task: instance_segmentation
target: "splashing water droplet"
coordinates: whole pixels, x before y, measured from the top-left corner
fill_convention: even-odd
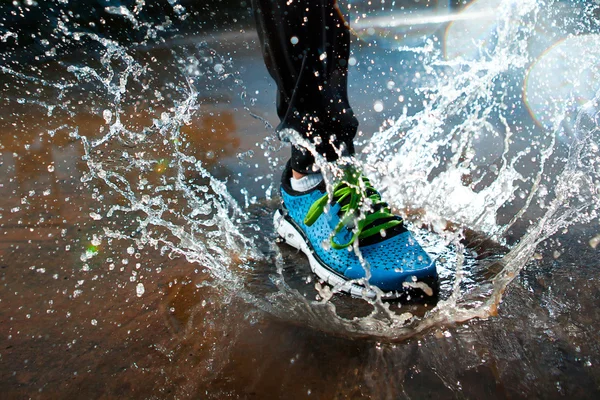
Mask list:
[[[598,235],[589,240],[589,245],[594,249],[598,248],[597,247],[600,243],[600,235]]]
[[[106,109],[104,110],[103,111],[103,117],[106,123],[107,124],[109,124],[111,122],[112,118],[112,114],[111,110]]]
[[[137,297],[142,297],[145,292],[145,288],[143,284],[142,283],[138,283],[136,286],[136,293]]]

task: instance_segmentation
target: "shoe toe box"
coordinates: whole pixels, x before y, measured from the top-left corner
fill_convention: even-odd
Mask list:
[[[401,290],[405,288],[405,282],[413,283],[424,279],[428,280],[435,279],[437,275],[435,264],[419,244],[409,232],[405,232],[378,243],[360,248],[363,257],[370,269],[371,276],[369,283],[376,286],[385,291]],[[365,271],[362,265],[358,263],[351,266],[345,272],[346,276],[353,279],[365,277]]]

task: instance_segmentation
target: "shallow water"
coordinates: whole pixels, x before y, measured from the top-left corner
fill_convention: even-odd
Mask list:
[[[113,4],[103,11],[111,29],[91,26],[86,7],[56,1],[57,17],[35,1],[5,6],[3,42],[0,183],[1,351],[1,389],[9,398],[133,397],[140,398],[253,397],[267,398],[536,397],[596,398],[600,388],[598,261],[598,71],[598,7],[587,2],[479,1],[461,9],[389,8],[356,21],[349,91],[361,120],[359,163],[383,190],[384,197],[405,216],[429,252],[439,258],[440,298],[387,302],[350,298],[318,283],[303,256],[275,239],[271,217],[278,204],[277,181],[288,151],[275,137],[274,88],[261,61],[249,15],[227,3],[220,4],[222,20],[211,21],[203,7],[177,0],[165,4],[166,14],[153,9],[149,1]],[[16,24],[34,17],[46,21],[61,44],[45,31]],[[410,31],[394,22],[401,15],[414,17]]]

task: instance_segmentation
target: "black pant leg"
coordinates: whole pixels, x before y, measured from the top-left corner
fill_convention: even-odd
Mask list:
[[[315,144],[317,151],[331,161],[339,158],[334,148],[341,148],[345,154],[354,154],[353,139],[357,131],[358,123],[349,104],[347,93],[347,78],[350,47],[350,35],[348,26],[339,9],[336,0],[252,0],[259,36],[266,65],[278,88],[277,109],[281,122],[276,130],[293,129]],[[294,146],[292,150],[292,168],[299,172],[310,173],[315,158],[305,149]]]

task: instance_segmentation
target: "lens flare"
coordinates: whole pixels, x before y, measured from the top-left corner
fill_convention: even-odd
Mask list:
[[[530,67],[525,78],[523,97],[529,113],[537,123],[546,128],[552,128],[568,113],[579,108],[584,104],[593,99],[600,86],[600,35],[596,34],[569,37],[556,43],[547,49]]]
[[[472,3],[463,9],[448,27],[446,31],[444,42],[444,52],[446,59],[451,59],[459,57],[469,60],[479,59],[486,51],[494,48],[496,41],[495,35],[497,26],[497,20],[498,10],[503,0],[479,0]]]
[[[362,1],[352,1],[348,6],[352,29],[357,36],[368,43],[372,43],[387,49],[396,49],[400,46],[412,46],[421,45],[424,39],[434,34],[443,24],[452,20],[453,15],[449,14],[450,7],[448,1],[444,0],[415,1],[413,5],[409,2],[396,2],[386,3],[361,0]]]

